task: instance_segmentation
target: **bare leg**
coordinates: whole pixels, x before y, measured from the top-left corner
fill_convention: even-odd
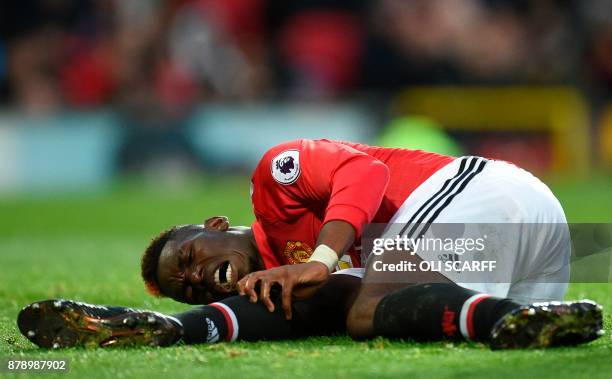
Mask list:
[[[448,279],[439,273],[431,271],[404,272],[376,272],[373,267],[375,262],[379,261],[386,264],[398,263],[400,259],[413,263],[417,265],[422,260],[418,255],[400,254],[396,254],[390,252],[379,256],[371,256],[367,263],[365,275],[362,284],[355,300],[348,314],[347,321],[347,330],[350,336],[355,339],[362,339],[374,337],[373,321],[375,311],[381,299],[386,295],[394,291],[416,283],[450,283]]]

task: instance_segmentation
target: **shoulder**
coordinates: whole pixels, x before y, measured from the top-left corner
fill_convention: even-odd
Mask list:
[[[301,155],[303,155],[304,145],[305,140],[300,139],[279,144],[274,146],[266,151],[262,156],[253,174],[253,178],[266,179],[273,179],[280,184],[288,185],[293,183],[301,176]]]
[[[323,140],[299,139],[282,143],[274,146],[267,150],[262,156],[253,174],[253,177],[266,178],[271,178],[280,184],[292,184],[299,178],[302,172],[302,168],[306,162],[313,164],[320,164],[317,153],[334,149],[336,145],[333,141]]]

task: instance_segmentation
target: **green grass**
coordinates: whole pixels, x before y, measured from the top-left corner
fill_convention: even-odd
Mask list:
[[[148,240],[159,231],[173,224],[198,222],[208,215],[225,214],[236,224],[248,224],[251,220],[247,180],[238,178],[206,181],[189,186],[188,190],[142,188],[138,183],[124,184],[106,192],[93,194],[35,195],[0,199],[0,357],[39,358],[69,358],[71,377],[131,378],[180,377],[221,378],[332,377],[481,378],[608,378],[612,369],[612,284],[572,284],[568,298],[588,297],[603,304],[606,312],[606,336],[591,344],[579,347],[536,351],[493,352],[479,344],[463,344],[394,342],[383,339],[357,343],[347,338],[313,338],[300,341],[223,344],[208,346],[185,346],[162,349],[147,348],[103,350],[72,349],[60,351],[41,351],[19,334],[15,324],[16,315],[22,306],[35,300],[62,297],[97,303],[118,304],[174,312],[186,309],[185,305],[146,296],[139,278],[139,257]],[[599,179],[589,182],[552,185],[572,222],[612,221],[611,180]]]

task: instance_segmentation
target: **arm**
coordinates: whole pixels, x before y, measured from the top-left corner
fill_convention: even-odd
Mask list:
[[[317,246],[324,244],[336,252],[339,259],[352,245],[355,239],[355,230],[351,224],[342,220],[333,220],[326,223],[321,230],[317,242]]]
[[[353,227],[355,234],[353,238],[359,238],[364,225],[370,222],[378,211],[390,179],[389,169],[385,164],[371,156],[346,146],[323,141],[311,141],[312,146],[304,151],[304,178],[307,179],[303,184],[309,196],[308,200],[320,201],[326,204],[325,208],[324,225],[335,220],[345,221]],[[322,229],[319,235],[318,244],[325,243],[320,238],[328,238]],[[336,250],[341,256],[345,251]],[[352,245],[352,240],[346,247]]]

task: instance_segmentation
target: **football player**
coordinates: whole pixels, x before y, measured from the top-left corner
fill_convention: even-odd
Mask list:
[[[291,298],[296,287],[302,291],[320,287],[334,269],[361,266],[360,246],[364,226],[370,223],[398,224],[402,226],[396,234],[416,240],[430,236],[434,232],[430,225],[445,224],[481,225],[476,231],[489,230],[485,254],[502,268],[494,273],[484,271],[470,273],[424,271],[404,273],[400,276],[377,272],[373,266],[377,263],[392,262],[397,253],[371,256],[363,269],[353,270],[365,278],[347,320],[348,332],[355,337],[370,337],[374,335],[376,310],[398,296],[396,291],[411,283],[460,283],[464,288],[502,298],[510,298],[519,303],[561,300],[566,292],[569,272],[570,238],[563,209],[548,187],[530,173],[509,163],[477,157],[456,158],[418,150],[385,148],[345,142],[303,139],[277,145],[264,154],[252,176],[251,195],[256,221],[245,231],[227,230],[224,246],[226,258],[188,261],[192,253],[203,250],[204,234],[195,233],[180,243],[172,243],[161,256],[154,275],[148,274],[146,280],[150,289],[181,300],[205,296],[202,287],[208,282],[218,293],[237,285],[240,294],[264,303],[271,311],[274,307],[269,296],[271,287],[281,287],[282,305],[287,317],[291,317]],[[425,260],[442,261],[450,257],[437,251],[425,252],[415,250],[409,257],[415,264]],[[258,261],[248,261],[239,249],[228,250],[246,235]],[[208,220],[208,227],[223,229],[226,222],[222,217]],[[452,259],[470,261],[474,256],[453,254]],[[177,261],[178,256],[185,256],[187,261]],[[384,235],[394,234],[393,228]]]
[[[351,286],[358,289],[356,300],[340,304],[347,304],[346,330],[355,338],[378,336],[422,338],[459,337],[491,341],[494,347],[546,346],[592,340],[601,333],[601,308],[589,302],[540,304],[524,307],[520,305],[539,300],[561,300],[567,287],[569,244],[566,221],[559,203],[544,184],[527,172],[508,163],[475,157],[456,158],[415,150],[381,148],[344,142],[299,140],[275,146],[264,155],[253,175],[251,193],[256,220],[251,228],[230,228],[226,218],[217,217],[207,220],[204,226],[187,226],[162,233],[148,248],[143,258],[143,276],[150,292],[168,296],[183,302],[203,304],[229,296],[235,288],[253,302],[261,301],[273,315],[280,306],[270,294],[273,287],[280,287],[280,305],[287,319],[293,316],[292,297],[307,298],[330,282],[330,272],[337,268],[361,266],[358,248],[364,225],[371,222],[395,222],[407,224],[399,233],[418,239],[427,235],[429,225],[436,223],[536,223],[562,226],[537,231],[522,230],[521,238],[499,234],[493,249],[512,275],[505,283],[484,275],[478,280],[458,286],[456,274],[431,272],[406,273],[405,280],[390,283],[375,275],[370,258],[363,283]],[[215,304],[189,312],[200,326]],[[236,319],[236,311],[226,304],[217,306],[226,321]],[[179,316],[174,324],[183,324],[183,334],[192,329]],[[363,278],[364,271],[356,269],[343,272]],[[542,328],[544,324],[564,324],[568,328]],[[513,335],[498,344],[492,336],[502,336]],[[39,314],[31,306],[23,311],[25,315]],[[530,337],[514,336],[518,328]],[[78,308],[59,304],[59,309]],[[37,302],[39,308],[54,308]],[[417,254],[413,260],[425,259]]]

